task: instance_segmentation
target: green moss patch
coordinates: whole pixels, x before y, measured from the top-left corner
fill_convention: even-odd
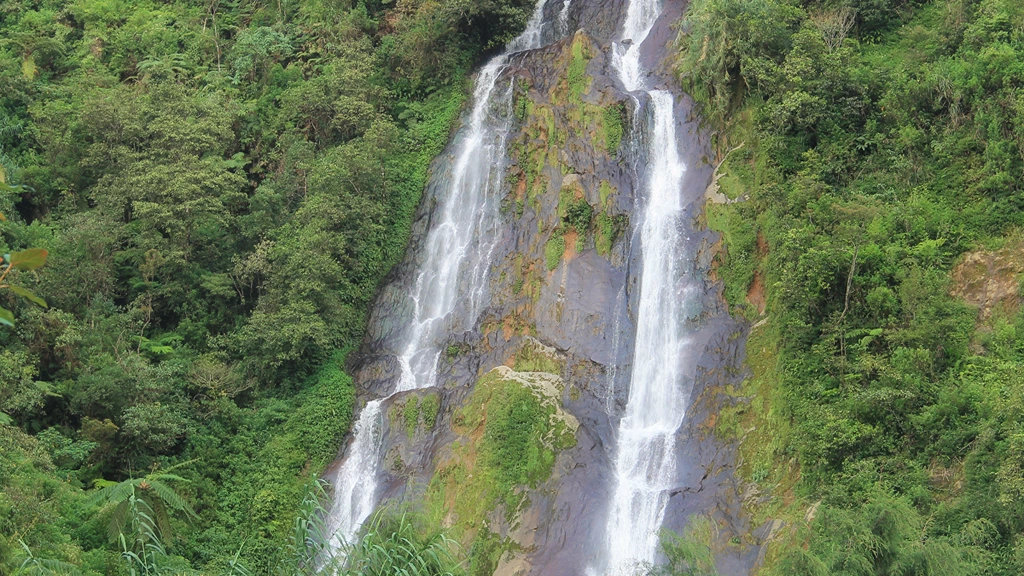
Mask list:
[[[627,216],[623,215],[610,216],[606,213],[602,212],[597,215],[596,220],[596,228],[595,247],[599,255],[606,258],[610,255],[613,246],[621,236],[628,226],[628,220]]]
[[[558,266],[565,251],[566,244],[564,237],[561,232],[556,231],[544,246],[545,258],[546,266],[549,271],[555,270]]]
[[[586,74],[586,68],[591,58],[589,44],[582,35],[577,34],[571,46],[571,60],[567,72],[567,79],[568,97],[571,104],[582,105],[582,96],[589,88],[592,79]]]
[[[414,435],[418,422],[420,413],[419,410],[419,398],[415,396],[411,396],[405,403],[403,409],[403,416],[406,433],[410,438]]]
[[[389,421],[393,427],[404,429],[408,438],[412,439],[420,427],[429,432],[435,426],[440,408],[440,396],[436,393],[430,393],[421,397],[413,395],[408,397],[403,403],[395,403],[388,412]]]
[[[440,464],[427,489],[427,500],[436,519],[452,525],[465,534],[464,542],[472,541],[486,524],[491,512],[503,505],[506,518],[512,522],[527,504],[524,488],[535,488],[550,478],[557,452],[575,445],[578,423],[574,417],[562,411],[559,400],[564,385],[557,375],[539,372],[520,372],[501,366],[489,372],[478,381],[470,400],[453,415],[453,429],[469,441],[452,445],[450,458]]]
[[[615,156],[621,144],[624,134],[624,118],[626,113],[624,105],[620,102],[606,108],[603,112],[601,124],[605,147],[609,155]]]
[[[562,383],[559,377],[547,373],[519,372],[502,366],[493,370],[479,380],[469,403],[458,413],[459,426],[471,430],[484,429],[478,447],[480,458],[477,463],[481,476],[486,478],[496,502],[503,502],[509,511],[516,510],[522,502],[522,495],[514,490],[519,486],[535,487],[549,478],[557,451],[575,445],[575,430],[578,425],[574,418],[560,411],[558,399]]]
[[[424,426],[428,430],[432,430],[436,423],[440,405],[440,399],[438,394],[429,394],[422,399],[420,403],[420,412]]]
[[[518,372],[544,372],[558,376],[562,374],[563,363],[555,349],[545,345],[533,338],[527,337],[515,357],[514,369]]]
[[[716,257],[722,265],[717,269],[725,285],[725,297],[734,314],[754,319],[758,314],[755,306],[750,306],[747,297],[748,290],[754,279],[754,275],[759,265],[759,258],[757,254],[757,231],[752,207],[743,203],[731,204],[709,204],[705,211],[708,227],[722,234],[724,247]]]
[[[602,180],[599,186],[599,190],[600,206],[603,208],[607,208],[610,197],[617,191],[607,180]]]

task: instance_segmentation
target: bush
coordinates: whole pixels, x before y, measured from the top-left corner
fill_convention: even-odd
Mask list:
[[[325,464],[336,457],[343,438],[349,432],[355,409],[355,391],[351,377],[342,370],[343,355],[337,354],[311,378],[312,385],[300,398],[300,406],[289,422],[298,438],[297,445],[302,447],[311,460],[319,465]]]

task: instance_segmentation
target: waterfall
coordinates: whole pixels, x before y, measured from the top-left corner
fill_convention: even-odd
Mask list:
[[[613,46],[612,62],[625,89],[647,99],[650,108],[646,136],[647,160],[643,217],[640,232],[642,262],[636,332],[628,401],[618,429],[614,465],[615,484],[606,531],[603,572],[614,574],[629,574],[638,566],[655,563],[659,531],[663,522],[669,494],[677,479],[675,460],[676,435],[683,421],[692,384],[681,359],[688,340],[684,322],[695,288],[686,276],[684,207],[681,196],[686,168],[679,153],[673,95],[668,91],[651,89],[640,59],[640,49],[661,12],[661,0],[630,0],[621,42]]]
[[[354,440],[349,450],[349,456],[335,480],[334,497],[332,502],[331,519],[345,519],[349,524],[336,523],[331,533],[348,540],[353,536],[359,525],[352,526],[356,521],[360,523],[371,514],[376,503],[374,489],[367,490],[359,488],[373,477],[379,457],[380,447],[381,400],[374,400],[367,403],[354,426]]]
[[[506,167],[506,137],[512,126],[512,85],[498,82],[514,53],[541,47],[543,39],[543,16],[546,0],[539,0],[525,31],[480,70],[474,89],[471,111],[443,155],[452,159],[443,170],[436,170],[430,181],[426,198],[436,200],[421,249],[420,262],[410,294],[412,309],[399,345],[398,362],[401,372],[392,395],[400,392],[434,386],[442,342],[453,330],[470,328],[483,307],[491,255],[496,241],[502,180]],[[336,477],[327,526],[335,548],[354,539],[360,527],[376,507],[381,455],[382,400],[373,400],[364,407],[354,428],[354,439]]]
[[[560,30],[562,34],[569,34],[569,13],[571,2],[573,0],[565,0],[559,14],[558,21],[559,30]]]

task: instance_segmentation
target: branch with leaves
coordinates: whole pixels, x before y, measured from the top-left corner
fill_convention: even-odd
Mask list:
[[[0,264],[5,266],[0,274],[0,289],[9,289],[17,295],[42,307],[48,307],[47,302],[22,286],[11,284],[13,270],[26,271],[33,271],[41,267],[45,264],[48,254],[47,250],[38,248],[31,248],[21,251],[3,255]],[[9,310],[0,306],[0,323],[14,327],[14,314]]]
[[[48,251],[40,248],[28,248],[30,249],[3,255],[0,264],[3,268],[0,272],[0,289],[9,289],[17,295],[42,307],[49,307],[45,301],[24,287],[12,284],[11,281],[17,273],[13,271],[33,271],[45,265],[48,255]],[[0,324],[5,324],[9,326],[14,326],[14,314],[9,310],[0,306]],[[0,178],[0,191],[16,192],[24,187],[18,186],[12,186],[6,183],[3,178]],[[6,221],[6,216],[0,212],[0,221]]]

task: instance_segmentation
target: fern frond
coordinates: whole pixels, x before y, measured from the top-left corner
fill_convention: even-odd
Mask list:
[[[128,501],[122,501],[115,506],[108,525],[108,536],[111,542],[116,542],[119,534],[123,532],[129,520],[129,505]]]
[[[172,529],[170,523],[170,518],[164,505],[160,501],[156,501],[151,504],[154,512],[155,523],[158,533],[162,540],[169,543],[173,539]]]
[[[98,491],[92,493],[86,501],[86,506],[95,506],[105,502],[110,502],[117,503],[123,501],[133,494],[141,479],[130,479],[117,483],[106,481],[97,481],[93,484],[100,487]]]
[[[188,482],[186,479],[169,474],[168,473],[175,470],[189,465],[199,460],[194,458],[189,460],[177,463],[169,467],[158,473],[156,472],[150,475],[158,479],[173,479]]]
[[[175,491],[162,481],[155,479],[149,482],[149,490],[152,490],[165,504],[178,511],[183,511],[190,516],[195,517],[196,514],[189,503]]]

